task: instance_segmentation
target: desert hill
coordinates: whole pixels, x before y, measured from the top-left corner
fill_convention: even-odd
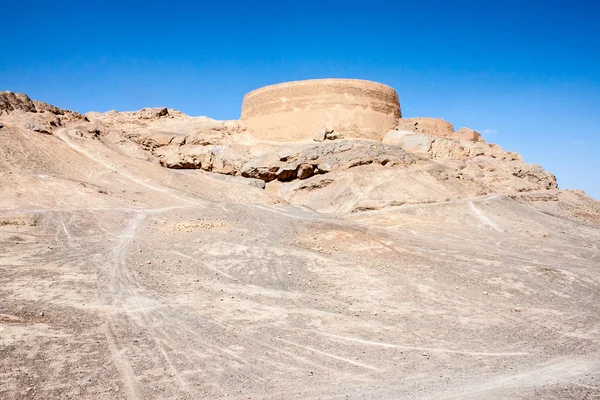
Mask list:
[[[25,94],[0,93],[0,398],[191,398],[330,399],[465,398],[579,399],[600,397],[600,204],[579,191],[559,190],[553,174],[473,135],[465,141],[443,122],[405,118],[379,140],[327,128],[290,141],[259,139],[243,121],[219,121],[204,117],[192,117],[168,108],[149,108],[134,112],[76,113],[30,99]]]

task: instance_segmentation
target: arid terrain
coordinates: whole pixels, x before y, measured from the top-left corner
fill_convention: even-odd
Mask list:
[[[580,192],[559,190],[554,175],[491,143],[394,130],[381,141],[346,138],[330,131],[301,142],[268,142],[252,136],[240,121],[218,121],[166,109],[78,114],[5,91],[0,96],[0,399],[600,399],[600,203]]]

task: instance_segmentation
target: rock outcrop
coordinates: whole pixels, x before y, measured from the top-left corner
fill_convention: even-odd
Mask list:
[[[312,177],[321,183],[325,174],[328,186],[335,187],[335,182],[344,182],[345,175],[353,176],[357,168],[371,167],[371,172],[380,168],[393,169],[406,168],[431,171],[428,175],[437,182],[459,182],[467,192],[481,194],[497,192],[514,193],[553,189],[557,187],[556,178],[539,166],[525,163],[517,153],[504,151],[500,146],[484,142],[475,131],[463,127],[454,133],[452,125],[444,120],[429,118],[401,118],[397,124],[404,129],[389,130],[380,140],[359,139],[351,135],[347,137],[334,129],[325,128],[311,132],[307,140],[292,142],[266,141],[256,137],[243,121],[219,121],[204,117],[190,117],[173,109],[161,108],[147,108],[134,112],[89,113],[84,116],[30,99],[26,95],[7,92],[0,94],[0,102],[4,114],[3,125],[13,124],[36,134],[51,134],[58,129],[66,129],[78,138],[99,140],[117,147],[130,156],[158,162],[163,167],[181,170],[199,170],[243,180],[258,188],[273,181],[289,185],[292,181],[308,181],[292,190],[321,190],[310,183]]]
[[[36,106],[33,102],[27,95],[20,93],[15,93],[8,91],[0,92],[0,114],[8,114],[14,111],[33,112],[33,113],[37,112]]]
[[[86,121],[85,117],[77,112],[61,109],[52,105],[36,100],[32,100],[25,94],[6,91],[0,93],[0,117],[3,117],[4,125],[10,125],[19,126],[33,132],[45,134],[51,134],[54,130],[75,122],[81,122]]]
[[[340,140],[316,144],[298,145],[282,151],[273,150],[258,157],[252,157],[248,151],[242,152],[236,151],[227,146],[211,144],[203,146],[194,145],[168,146],[156,152],[160,159],[161,165],[170,168],[176,168],[201,169],[207,171],[262,180],[269,182],[274,180],[287,181],[298,179],[306,179],[316,174],[324,174],[334,170],[347,169],[362,165],[374,164],[394,166],[415,162],[418,158],[409,154],[399,147],[369,141],[353,140]]]

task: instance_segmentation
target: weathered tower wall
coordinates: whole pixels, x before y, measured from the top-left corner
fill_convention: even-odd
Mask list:
[[[387,131],[396,127],[397,120],[402,117],[397,93],[391,87],[371,81],[348,79],[319,79],[284,83],[265,87],[252,91],[245,96],[242,107],[241,119],[255,137],[263,140],[284,141],[310,140],[318,130],[332,130],[346,137],[381,140]]]

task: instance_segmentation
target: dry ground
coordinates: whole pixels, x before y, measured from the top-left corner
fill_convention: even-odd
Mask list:
[[[0,398],[179,399],[216,398],[251,399],[483,399],[600,399],[600,237],[598,205],[575,192],[559,192],[533,199],[520,196],[490,195],[445,202],[401,206],[335,216],[283,202],[274,195],[249,186],[213,179],[209,173],[172,171],[122,154],[96,141],[79,139],[64,132],[23,138],[24,132],[3,130],[0,189]]]

